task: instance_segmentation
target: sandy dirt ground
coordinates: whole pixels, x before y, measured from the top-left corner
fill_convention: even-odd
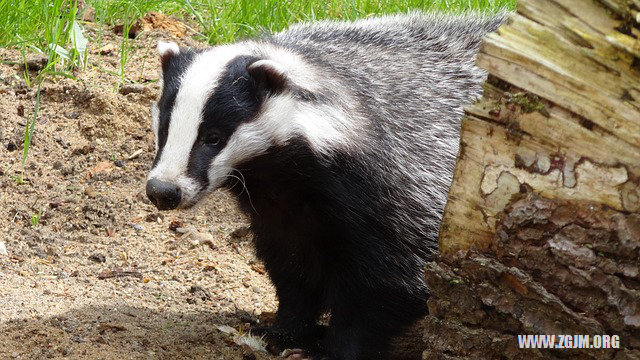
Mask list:
[[[26,165],[25,184],[18,183],[25,125],[33,115],[36,90],[25,86],[19,62],[21,58],[17,51],[0,49],[0,273],[0,359],[70,358],[77,359],[270,359],[268,355],[234,343],[237,336],[226,332],[243,329],[246,323],[269,317],[277,307],[274,291],[261,265],[254,257],[246,220],[227,193],[216,192],[194,209],[159,214],[146,198],[144,190],[145,177],[154,156],[153,136],[150,127],[150,103],[159,95],[159,68],[154,46],[158,39],[172,39],[183,45],[202,46],[188,36],[180,38],[162,29],[146,29],[132,42],[136,53],[126,66],[128,77],[139,82],[124,95],[116,89],[117,78],[109,72],[117,72],[120,65],[119,36],[104,28],[102,42],[92,41],[86,69],[75,72],[81,82],[60,77],[45,81],[35,132]],[[96,39],[99,29],[87,25],[87,36]]]

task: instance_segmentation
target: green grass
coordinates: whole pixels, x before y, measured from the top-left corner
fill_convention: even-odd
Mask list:
[[[469,10],[480,10],[495,11],[506,8],[512,10],[515,6],[515,0],[327,0],[319,1],[297,0],[265,0],[261,1],[249,0],[177,0],[169,1],[147,0],[138,1],[126,0],[87,0],[95,8],[99,19],[108,23],[125,23],[141,16],[150,11],[160,11],[187,19],[198,25],[201,36],[211,44],[229,42],[264,31],[274,32],[284,29],[293,22],[331,18],[336,19],[354,19],[384,13],[405,12],[410,9],[428,11],[459,12]]]
[[[126,31],[136,19],[151,11],[162,12],[183,19],[199,32],[195,36],[212,44],[229,42],[262,32],[274,32],[284,29],[293,22],[332,18],[336,19],[353,19],[386,13],[404,12],[411,10],[458,12],[469,10],[496,11],[500,9],[511,9],[515,7],[515,0],[327,0],[319,1],[297,0],[169,0],[86,0],[87,4],[95,9],[95,22],[106,25],[123,24]],[[99,44],[102,40],[102,30],[111,31],[108,27],[99,27],[98,35],[85,39],[81,18],[86,9],[79,8],[78,0],[0,0],[0,47],[12,47],[20,49],[24,59],[30,53],[40,53],[46,55],[49,60],[48,66],[41,72],[41,76],[33,79],[27,70],[24,74],[25,81],[30,87],[49,74],[75,77],[74,70],[85,68],[87,61],[85,49],[87,40]],[[119,83],[125,82],[124,67],[130,58],[135,41],[123,36],[121,42],[120,55]]]
[[[37,213],[32,214],[31,219],[31,223],[32,227],[36,227],[39,225],[40,219],[43,213],[40,209]]]
[[[224,1],[224,6],[220,6],[221,1],[207,0],[189,12],[199,23],[203,31],[203,35],[211,44],[228,42],[264,31],[271,32],[279,31],[286,28],[291,23],[302,21],[309,21],[325,19],[354,19],[379,14],[402,12],[410,10],[438,11],[447,12],[460,12],[468,10],[479,10],[496,11],[503,8],[514,8],[515,0],[438,0],[432,1],[416,0],[353,0],[297,1],[266,0],[258,2],[247,0]],[[197,14],[207,14],[200,18]]]
[[[253,35],[261,31],[276,31],[284,29],[293,22],[331,18],[352,19],[385,13],[404,12],[410,9],[431,11],[458,12],[473,9],[477,10],[496,11],[503,8],[512,9],[515,5],[515,0],[327,0],[319,1],[297,0],[196,0],[86,0],[96,11],[95,22],[111,25],[124,23],[126,27],[138,18],[151,11],[160,11],[186,20],[197,28],[202,38],[213,44],[233,41],[238,38]],[[73,54],[74,23],[81,26],[81,22],[75,20],[86,10],[78,8],[77,0],[0,0],[0,47],[16,47],[51,55],[52,61],[59,65],[60,55],[55,52],[56,45],[76,56],[81,54]],[[75,58],[64,65],[76,65],[82,62]]]
[[[297,0],[169,0],[85,0],[95,11],[95,23],[106,25],[123,24],[126,34],[134,21],[151,11],[162,12],[184,20],[197,31],[196,37],[211,44],[227,43],[262,32],[275,32],[286,28],[292,22],[326,19],[353,19],[380,14],[402,12],[413,10],[450,12],[463,12],[469,10],[495,11],[514,8],[516,0],[325,0],[319,1]],[[0,0],[0,47],[19,48],[24,63],[30,53],[44,54],[48,59],[48,65],[35,76],[26,69],[22,75],[27,86],[37,86],[36,101],[30,125],[26,127],[24,140],[21,175],[16,180],[20,183],[24,183],[24,169],[37,116],[40,96],[40,85],[45,78],[53,76],[63,76],[75,79],[78,72],[86,67],[87,61],[86,42],[94,42],[100,46],[102,39],[102,31],[112,31],[106,27],[99,27],[96,35],[87,39],[80,18],[85,9],[80,9],[77,0]],[[125,72],[125,66],[135,51],[135,40],[123,35],[121,39],[119,73],[114,75],[114,82],[118,85],[128,81]]]

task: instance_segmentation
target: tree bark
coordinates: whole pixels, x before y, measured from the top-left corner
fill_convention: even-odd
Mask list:
[[[490,73],[483,98],[466,109],[461,132],[461,148],[441,230],[439,259],[427,267],[426,278],[432,293],[429,303],[430,314],[425,321],[426,358],[546,358],[574,356],[593,358],[640,358],[640,143],[640,0],[519,0],[518,9],[497,32],[486,37],[477,62]],[[607,350],[524,350],[517,348],[517,334],[619,334],[622,348]]]

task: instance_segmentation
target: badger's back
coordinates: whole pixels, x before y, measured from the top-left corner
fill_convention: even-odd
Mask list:
[[[428,110],[439,105],[433,101],[444,102],[443,110],[469,103],[469,99],[480,95],[480,84],[487,75],[474,64],[481,40],[485,34],[496,29],[504,19],[504,15],[490,15],[475,13],[463,15],[452,15],[415,13],[407,15],[396,15],[359,20],[351,23],[331,21],[296,25],[272,38],[275,44],[291,49],[300,54],[309,62],[323,69],[328,77],[345,82],[345,87],[373,100],[386,111],[397,111],[399,116],[406,118],[406,107],[410,106],[413,119],[429,116]]]
[[[481,95],[481,84],[487,74],[474,65],[482,37],[497,28],[504,20],[505,14],[492,15],[469,13],[465,15],[450,15],[416,13],[367,19],[349,23],[331,21],[297,25],[273,37],[270,41],[277,46],[286,48],[300,55],[323,74],[322,80],[328,92],[343,94],[349,111],[362,118],[360,135],[351,141],[360,148],[359,158],[351,158],[350,166],[367,168],[372,182],[378,181],[385,195],[373,200],[380,203],[375,208],[394,229],[396,235],[417,246],[426,244],[432,249],[451,181],[459,142],[459,123],[464,107]]]

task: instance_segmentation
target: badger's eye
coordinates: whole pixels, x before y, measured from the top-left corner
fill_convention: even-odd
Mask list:
[[[222,140],[221,136],[220,136],[216,134],[212,134],[203,140],[203,144],[207,146],[216,146],[220,144]]]

